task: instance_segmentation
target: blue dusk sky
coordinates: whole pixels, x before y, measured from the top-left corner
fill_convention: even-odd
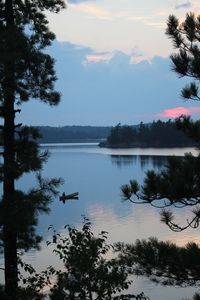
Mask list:
[[[48,51],[55,59],[58,80],[55,87],[62,93],[61,103],[56,107],[52,108],[36,100],[23,104],[21,117],[25,124],[58,126],[69,125],[114,125],[120,122],[124,124],[136,124],[141,121],[148,122],[159,118],[165,120],[176,117],[180,114],[191,114],[195,119],[200,117],[200,104],[193,102],[185,102],[180,96],[180,91],[188,79],[181,79],[171,71],[171,64],[169,56],[174,50],[171,42],[165,34],[167,17],[172,13],[182,20],[187,12],[192,11],[200,14],[200,0],[174,0],[68,0],[67,8],[58,14],[48,13],[49,25],[51,29],[55,33],[57,38]]]

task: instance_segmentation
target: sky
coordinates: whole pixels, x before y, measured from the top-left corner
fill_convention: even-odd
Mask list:
[[[171,71],[171,63],[169,57],[174,50],[171,42],[165,34],[167,18],[172,13],[182,20],[187,12],[192,11],[196,13],[200,12],[200,0],[194,0],[81,0],[68,0],[67,8],[58,14],[48,13],[49,24],[50,28],[56,35],[55,43],[47,50],[56,60],[55,67],[58,79],[55,87],[62,93],[61,102],[58,107],[52,108],[38,101],[34,100],[22,105],[22,113],[20,117],[25,124],[58,126],[71,125],[109,125],[113,126],[120,122],[124,124],[137,124],[142,121],[147,122],[159,119],[165,120],[176,117],[181,114],[191,114],[195,119],[200,117],[200,104],[192,102],[185,102],[180,96],[180,90],[187,83],[187,79],[181,79]]]

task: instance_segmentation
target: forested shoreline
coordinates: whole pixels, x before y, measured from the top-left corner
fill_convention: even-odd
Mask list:
[[[58,127],[44,126],[38,127],[39,131],[40,131],[41,137],[39,140],[40,143],[59,143],[80,142],[98,142],[108,137],[110,133],[111,127],[91,126],[80,126],[76,125],[78,126],[68,126]]]
[[[161,147],[185,147],[196,146],[196,142],[188,137],[181,131],[178,130],[176,125],[174,121],[169,120],[166,122],[159,120],[149,124],[144,124],[142,121],[139,126],[134,127],[126,125],[119,124],[111,129],[110,135],[108,136],[107,140],[100,143],[99,147],[118,148],[129,148],[140,147],[144,148],[153,147],[157,148]]]
[[[55,143],[88,142],[100,142],[99,146],[102,147],[116,148],[145,147],[185,147],[196,146],[195,142],[189,138],[182,132],[177,129],[175,124],[173,121],[169,120],[165,122],[159,120],[152,123],[145,124],[141,122],[140,124],[131,126],[119,124],[113,127],[105,126],[77,126],[79,125],[71,126],[56,127],[46,126],[37,127],[41,134],[40,143]]]

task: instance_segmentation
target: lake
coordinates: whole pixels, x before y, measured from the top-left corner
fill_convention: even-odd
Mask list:
[[[64,185],[60,187],[60,192],[70,193],[79,192],[79,201],[69,201],[64,204],[57,199],[51,204],[51,213],[48,215],[41,215],[38,230],[47,239],[49,235],[47,228],[51,223],[59,231],[63,231],[64,225],[69,224],[77,227],[81,226],[82,220],[82,215],[84,215],[92,221],[94,233],[97,233],[102,230],[109,231],[108,240],[109,243],[120,241],[129,242],[134,242],[138,237],[139,239],[155,236],[162,240],[171,240],[179,245],[183,245],[190,240],[199,242],[199,230],[190,229],[185,232],[177,233],[171,232],[165,224],[160,223],[159,218],[159,211],[148,206],[144,205],[133,206],[130,202],[122,202],[120,189],[121,185],[128,183],[129,180],[134,178],[142,182],[145,172],[149,169],[159,169],[167,162],[167,156],[175,154],[181,156],[186,152],[191,152],[196,153],[195,150],[189,149],[112,149],[100,148],[95,144],[54,144],[50,145],[41,145],[42,150],[48,149],[51,155],[43,170],[44,177],[62,177],[65,181]],[[170,299],[177,300],[191,298],[196,290],[193,288],[165,287],[161,287],[150,282],[144,278],[135,278],[130,290],[136,294],[143,291],[152,300],[166,300]],[[33,264],[40,270],[51,264],[60,266],[56,257],[51,253],[51,249],[46,247],[45,240],[42,244],[41,251],[36,252],[32,252],[27,255],[26,260]],[[28,189],[33,183],[33,178],[31,174],[23,177],[18,183],[21,188]],[[176,211],[179,219],[186,220],[189,212],[180,209]]]

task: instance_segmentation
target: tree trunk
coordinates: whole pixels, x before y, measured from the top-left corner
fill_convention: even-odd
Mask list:
[[[4,97],[4,127],[3,131],[4,149],[4,170],[3,193],[3,200],[5,212],[5,220],[3,232],[4,234],[4,249],[5,271],[5,290],[7,295],[11,296],[11,299],[17,299],[16,292],[18,284],[17,259],[17,251],[15,225],[12,219],[12,212],[14,208],[15,188],[15,126],[14,122],[15,118],[15,112],[14,108],[15,98],[15,78],[14,69],[15,65],[14,56],[14,41],[15,31],[14,27],[13,4],[13,0],[5,0],[5,7],[6,33],[5,49],[8,58],[7,59],[4,66],[4,74],[5,74],[3,83]]]

